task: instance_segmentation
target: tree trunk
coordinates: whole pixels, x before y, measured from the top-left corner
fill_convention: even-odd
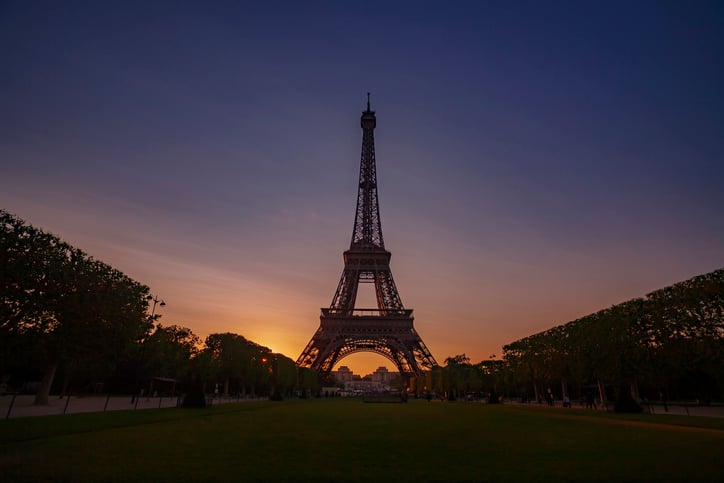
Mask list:
[[[605,408],[605,405],[606,401],[605,396],[604,387],[600,379],[597,379],[597,383],[599,392],[600,401],[602,406]]]
[[[637,380],[635,376],[631,376],[630,387],[630,393],[633,399],[637,402],[640,400],[638,387]]]
[[[565,378],[561,380],[562,398],[564,398],[569,395],[568,394],[567,382]]]
[[[33,404],[36,405],[49,405],[49,395],[58,365],[58,361],[54,361],[48,365],[40,384]]]

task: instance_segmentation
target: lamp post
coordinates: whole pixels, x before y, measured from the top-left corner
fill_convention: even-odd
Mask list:
[[[151,315],[151,320],[155,322],[155,311],[157,304],[161,306],[159,307],[163,307],[167,304],[161,299],[159,299],[158,295],[151,295],[149,294],[146,298],[149,302],[153,302],[152,310]]]
[[[130,402],[134,403],[134,409],[136,409],[141,395],[140,382],[140,373],[145,357],[145,351],[148,338],[145,338],[142,343],[140,358],[136,372],[136,390]],[[156,295],[149,294],[146,299],[149,303],[153,302],[150,318],[151,323],[155,326],[156,315],[155,314],[156,306],[165,307],[165,302]]]
[[[491,371],[493,376],[493,386],[491,395],[489,399],[489,403],[496,403],[499,401],[499,397],[497,394],[498,370],[498,366],[496,362],[496,354],[491,354],[490,359],[492,363]]]

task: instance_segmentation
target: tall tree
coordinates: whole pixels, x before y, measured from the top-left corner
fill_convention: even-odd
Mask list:
[[[176,325],[171,325],[166,327],[159,323],[154,330],[144,342],[144,367],[150,376],[158,376],[178,379],[190,377],[190,361],[200,349],[200,339],[190,329]]]
[[[208,336],[205,341],[205,346],[201,354],[207,354],[212,363],[213,368],[212,373],[218,383],[223,381],[224,393],[228,395],[231,383],[236,383],[239,391],[244,393],[249,388],[254,394],[258,386],[268,388],[269,374],[269,365],[271,350],[246,339],[240,335],[232,333],[216,333]]]
[[[47,404],[49,392],[58,367],[71,361],[92,362],[100,366],[110,368],[121,355],[127,352],[138,337],[151,328],[146,313],[148,288],[131,279],[119,271],[89,256],[82,251],[67,244],[54,235],[35,228],[3,210],[0,210],[0,321],[1,335],[6,338],[25,337],[37,340],[37,353],[46,367],[36,398],[36,404]]]

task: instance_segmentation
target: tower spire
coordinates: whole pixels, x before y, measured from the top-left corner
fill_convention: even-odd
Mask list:
[[[375,155],[374,132],[376,125],[376,119],[375,112],[370,110],[369,94],[368,92],[367,110],[362,112],[360,123],[363,131],[357,206],[355,221],[350,248],[359,248],[363,249],[380,248],[384,249],[378,199]]]

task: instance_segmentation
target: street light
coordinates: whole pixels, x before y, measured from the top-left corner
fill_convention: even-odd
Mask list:
[[[149,302],[153,302],[152,312],[151,315],[151,319],[154,320],[156,306],[157,304],[163,307],[167,304],[161,299],[159,299],[158,295],[151,295],[149,294],[146,298]]]
[[[135,402],[134,409],[136,409],[139,400],[142,395],[142,391],[140,388],[140,371],[145,359],[146,344],[148,341],[148,337],[145,337],[141,344],[141,350],[139,360],[136,369],[136,390],[132,396],[131,403]],[[151,322],[155,327],[155,311],[157,304],[161,307],[166,306],[165,302],[156,295],[149,295],[145,298],[149,302],[153,302],[152,311],[150,317]]]

